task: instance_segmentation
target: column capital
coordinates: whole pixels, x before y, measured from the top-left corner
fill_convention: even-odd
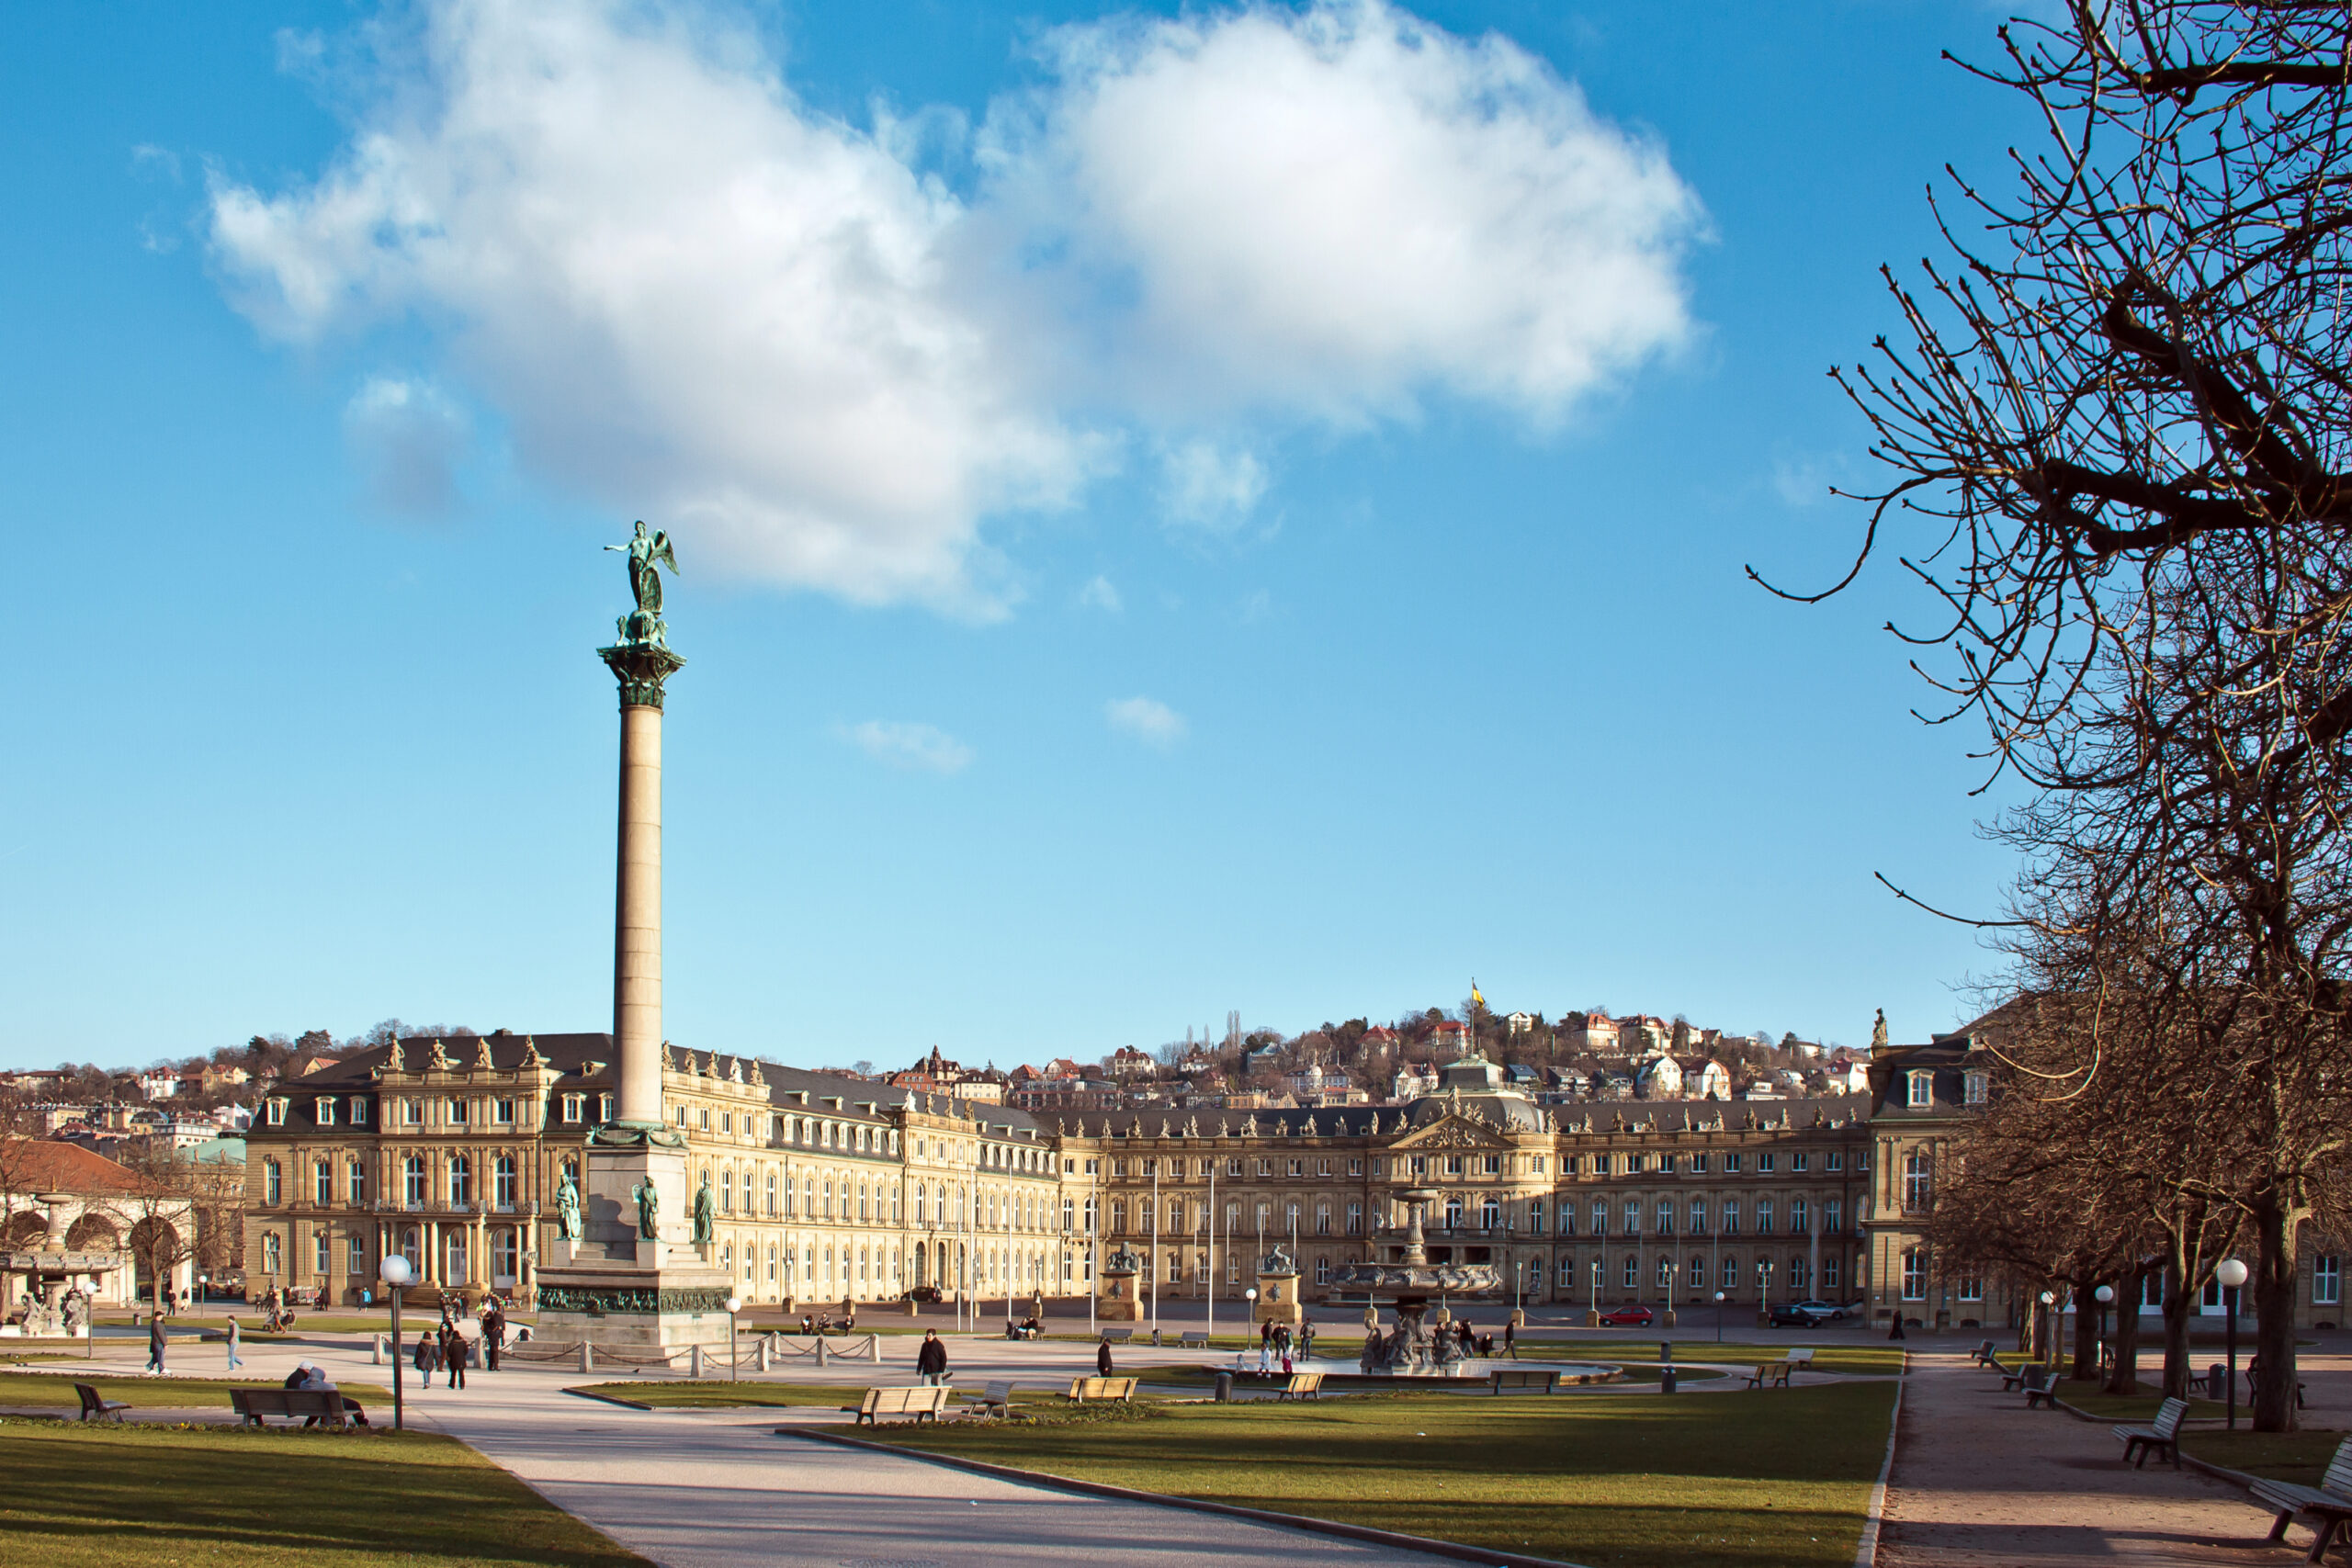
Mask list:
[[[659,642],[631,641],[598,649],[599,655],[618,681],[621,706],[641,705],[660,709],[663,706],[663,683],[687,661]]]

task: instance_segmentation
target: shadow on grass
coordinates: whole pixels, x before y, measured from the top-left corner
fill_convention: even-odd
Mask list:
[[[10,1422],[0,1429],[0,1472],[8,1477],[5,1506],[0,1506],[0,1560],[75,1568],[138,1562],[216,1562],[264,1568],[351,1568],[404,1560],[438,1564],[530,1564],[554,1568],[643,1568],[642,1560],[571,1517],[453,1440],[425,1434],[345,1435]]]

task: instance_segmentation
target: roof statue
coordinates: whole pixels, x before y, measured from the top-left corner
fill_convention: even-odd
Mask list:
[[[674,575],[679,570],[670,537],[664,530],[649,530],[645,522],[638,520],[631,539],[620,546],[605,546],[604,549],[626,554],[635,609],[617,622],[622,643],[665,647],[665,627],[662,618],[662,590],[658,568],[665,565]]]
[[[390,1042],[389,1053],[381,1070],[389,1072],[401,1072],[405,1071],[401,1043],[396,1035]]]
[[[453,1069],[454,1064],[447,1054],[443,1041],[436,1037],[433,1042],[428,1065],[432,1068],[446,1070]]]
[[[539,1052],[536,1045],[535,1036],[526,1035],[524,1065],[528,1067],[540,1067],[548,1065],[547,1060]]]
[[[1888,1030],[1883,1008],[1877,1010],[1871,1035],[1871,1049],[1875,1052],[1886,1049],[1889,1042]]]
[[[477,1067],[487,1070],[495,1070],[495,1063],[488,1037],[478,1038]]]

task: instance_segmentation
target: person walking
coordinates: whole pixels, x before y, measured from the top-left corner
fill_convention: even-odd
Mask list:
[[[226,1345],[228,1371],[234,1371],[243,1366],[240,1351],[241,1348],[241,1330],[237,1320],[232,1314],[227,1317]]]
[[[436,1331],[427,1330],[419,1334],[413,1355],[415,1368],[421,1375],[423,1387],[430,1389],[432,1374],[440,1366],[440,1341]]]
[[[1504,1335],[1505,1352],[1509,1359],[1517,1359],[1516,1346],[1516,1322],[1507,1320]]]
[[[505,1325],[503,1310],[494,1301],[487,1305],[481,1318],[481,1343],[484,1369],[491,1371],[499,1371],[499,1356],[502,1349]]]
[[[947,1355],[944,1342],[940,1341],[934,1330],[926,1330],[918,1353],[917,1370],[927,1386],[939,1386],[944,1383],[947,1371]]]
[[[469,1347],[465,1337],[453,1322],[442,1333],[442,1351],[447,1369],[447,1385],[454,1390],[466,1387],[465,1372]]]
[[[165,1364],[168,1341],[164,1325],[164,1314],[160,1312],[150,1314],[150,1343],[148,1361],[145,1371],[148,1374],[162,1375],[166,1371]]]
[[[1114,1375],[1114,1358],[1109,1339],[1106,1335],[1099,1341],[1096,1359],[1099,1376],[1107,1377]]]

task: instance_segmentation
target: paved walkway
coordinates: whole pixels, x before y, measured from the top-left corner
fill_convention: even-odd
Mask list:
[[[633,1412],[561,1393],[577,1373],[521,1370],[470,1373],[468,1388],[419,1390],[413,1372],[406,1382],[408,1423],[459,1438],[560,1506],[666,1568],[965,1568],[995,1563],[1100,1568],[1107,1553],[1138,1568],[1229,1568],[1237,1561],[1277,1561],[1305,1568],[1459,1568],[1455,1560],[1209,1515],[1006,1483],[930,1463],[773,1435],[779,1425],[849,1421],[829,1411]],[[300,1360],[318,1361],[339,1382],[389,1382],[391,1369],[373,1365],[365,1348],[247,1346],[243,1376],[283,1377]],[[220,1376],[220,1356],[176,1358],[181,1374]],[[369,1400],[370,1418],[389,1425],[389,1405]],[[905,1361],[885,1368],[890,1382],[905,1381]],[[851,1366],[841,1367],[834,1381],[858,1381]]]
[[[1881,1568],[2072,1568],[2089,1562],[2132,1564],[2137,1568],[2296,1562],[2310,1537],[2298,1529],[2293,1551],[2263,1541],[2271,1520],[2233,1486],[2154,1461],[2143,1471],[2124,1466],[2109,1424],[2080,1421],[2062,1411],[2027,1410],[2019,1394],[2001,1394],[1998,1377],[1971,1366],[1958,1350],[1914,1353],[1877,1562]]]

